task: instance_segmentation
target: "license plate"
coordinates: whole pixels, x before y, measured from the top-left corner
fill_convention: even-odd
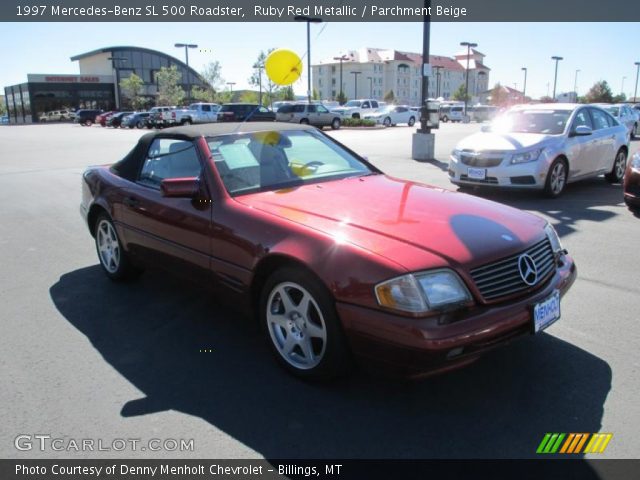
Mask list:
[[[486,171],[485,169],[473,168],[468,168],[468,178],[472,179],[483,180],[486,178]]]
[[[560,294],[558,290],[555,290],[550,297],[541,302],[534,305],[533,310],[534,332],[537,333],[545,329],[559,319],[561,314],[560,307]]]

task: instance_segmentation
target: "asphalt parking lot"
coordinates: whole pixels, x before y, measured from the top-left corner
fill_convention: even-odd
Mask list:
[[[223,306],[204,289],[163,274],[145,275],[132,284],[113,284],[101,273],[91,238],[78,214],[81,174],[86,165],[116,162],[145,131],[66,125],[0,126],[0,245],[2,324],[0,339],[0,414],[2,419],[0,456],[4,458],[98,457],[277,458],[530,458],[546,432],[610,432],[614,434],[605,458],[633,458],[640,450],[640,440],[636,431],[640,415],[639,389],[640,297],[638,246],[640,220],[623,205],[620,185],[609,185],[601,178],[569,186],[562,198],[550,201],[532,193],[477,192],[476,194],[542,215],[555,224],[565,246],[578,264],[578,280],[562,302],[562,319],[538,337],[526,338],[493,352],[466,369],[414,383],[404,383],[359,372],[348,379],[329,385],[304,383],[285,374],[273,361],[255,325]],[[480,126],[445,124],[436,135],[436,162],[416,162],[410,159],[412,128],[400,127],[372,131],[344,130],[329,133],[392,175],[453,189],[446,176],[446,160],[456,141]],[[16,450],[14,440],[19,434],[45,434],[64,439],[195,439],[193,452],[116,451],[96,452]]]

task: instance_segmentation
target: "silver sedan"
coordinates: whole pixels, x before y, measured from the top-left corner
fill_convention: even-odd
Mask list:
[[[638,134],[638,125],[640,122],[640,112],[637,110],[626,104],[597,104],[602,108],[606,110],[622,124],[626,126],[629,132],[631,139],[635,139]]]
[[[604,174],[607,181],[617,184],[622,180],[629,151],[629,136],[626,127],[601,108],[589,105],[565,104],[517,105],[495,120],[491,126],[483,127],[482,132],[463,139],[452,152],[448,170],[450,181],[458,186],[487,186],[543,190],[549,197],[558,197],[568,183]]]

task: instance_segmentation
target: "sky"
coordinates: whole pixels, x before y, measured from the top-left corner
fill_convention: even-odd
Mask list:
[[[78,63],[69,61],[71,56],[108,46],[132,45],[159,50],[184,60],[184,50],[173,47],[176,42],[198,44],[200,49],[190,51],[190,65],[198,71],[210,61],[220,61],[225,82],[235,82],[234,90],[248,88],[253,64],[260,51],[271,47],[292,49],[306,59],[306,24],[292,22],[268,23],[4,23],[0,25],[0,44],[4,46],[3,65],[0,71],[0,87],[26,82],[27,73],[78,74]],[[559,63],[557,93],[573,91],[576,70],[579,69],[577,91],[582,96],[595,81],[607,80],[616,95],[623,89],[627,97],[633,96],[636,78],[635,62],[640,61],[640,23],[455,23],[433,22],[431,26],[431,55],[453,56],[461,50],[460,41],[477,42],[477,49],[486,55],[485,63],[490,69],[490,86],[497,82],[522,90],[524,74],[521,67],[528,67],[527,95],[537,98],[553,90],[554,64],[550,56],[560,56],[565,58]],[[343,52],[364,47],[387,48],[420,53],[422,49],[422,23],[353,23],[328,22],[311,26],[311,63],[339,55]],[[297,94],[306,94],[306,71],[293,87]]]

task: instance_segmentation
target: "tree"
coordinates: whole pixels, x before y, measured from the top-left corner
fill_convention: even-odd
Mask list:
[[[626,102],[627,99],[626,94],[622,93],[613,97],[612,103],[622,103]]]
[[[469,95],[467,93],[465,84],[461,84],[458,89],[454,92],[452,96],[453,100],[461,101],[465,101],[465,97],[467,102],[471,100],[471,99]]]
[[[7,114],[7,110],[6,105],[4,100],[3,98],[0,102],[0,116],[6,115]]]
[[[343,105],[349,100],[343,91],[340,91],[336,98],[340,105]]]
[[[144,86],[144,82],[141,77],[133,73],[129,77],[120,81],[120,88],[125,92],[131,106],[135,110],[139,110],[143,108],[146,102],[146,99],[140,95]]]
[[[293,88],[290,86],[286,86],[280,90],[280,95],[281,100],[286,101],[291,101],[295,100],[295,96]]]
[[[253,65],[254,71],[248,81],[250,85],[260,88],[261,87],[263,92],[262,99],[263,105],[270,105],[279,95],[279,90],[277,85],[266,75],[264,75],[264,64],[267,57],[276,48],[271,48],[266,51],[268,52],[261,51]]]
[[[240,102],[245,103],[258,103],[258,95],[256,92],[249,90],[245,90],[240,96]]]
[[[319,92],[315,89],[313,89],[312,94],[312,100],[320,100],[320,96]]]
[[[395,102],[395,96],[393,90],[390,90],[384,95],[383,100],[388,103],[392,103]]]
[[[206,64],[201,72],[201,75],[212,88],[216,92],[224,83],[224,79],[221,75],[221,64],[217,61],[213,61]]]
[[[495,106],[505,106],[508,102],[508,95],[505,90],[500,83],[496,83],[491,91],[490,97],[491,97],[490,103]]]
[[[595,83],[588,92],[585,97],[588,103],[613,103],[613,95],[610,87],[604,79],[600,81]]]
[[[184,89],[179,84],[182,77],[175,64],[170,67],[162,67],[156,75],[158,83],[158,101],[160,105],[179,105],[184,99],[186,95]]]
[[[233,92],[232,92],[228,90],[223,90],[225,91],[220,91],[215,93],[214,97],[214,101],[221,104],[228,103],[232,101],[233,97]]]
[[[209,89],[201,88],[197,86],[192,87],[191,96],[194,100],[208,103],[212,103],[216,101],[216,93],[213,89]]]

